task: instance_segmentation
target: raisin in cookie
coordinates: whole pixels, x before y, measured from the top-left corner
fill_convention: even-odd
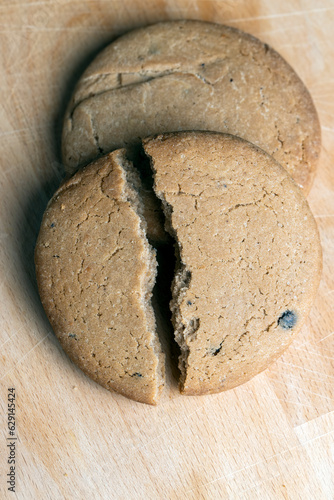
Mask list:
[[[284,167],[307,194],[312,184],[320,148],[320,127],[316,111],[309,92],[289,64],[274,50],[252,36],[234,28],[206,22],[185,20],[160,23],[133,31],[119,38],[101,52],[83,74],[74,92],[65,117],[62,139],[63,161],[68,174],[102,154],[120,147],[127,147],[128,151],[140,142],[140,138],[153,134],[186,130],[207,130],[231,133],[253,142],[270,154]]]
[[[139,181],[122,151],[116,151],[97,161],[76,174],[57,191],[50,202],[44,215],[35,251],[36,273],[41,299],[51,324],[64,349],[76,364],[89,376],[103,386],[138,401],[152,404],[156,403],[164,383],[164,358],[156,332],[155,318],[151,304],[151,296],[156,274],[155,252],[149,245],[145,235],[145,224],[137,191]]]
[[[157,196],[162,200],[167,221],[167,228],[175,239],[178,256],[178,266],[172,287],[173,297],[171,305],[176,340],[180,347],[181,391],[186,394],[195,395],[219,392],[242,384],[266,368],[284,352],[300,329],[310,309],[319,284],[322,262],[322,255],[317,226],[302,192],[288,174],[272,157],[248,142],[226,134],[185,132],[177,134],[166,134],[144,141],[144,149],[151,159]]]

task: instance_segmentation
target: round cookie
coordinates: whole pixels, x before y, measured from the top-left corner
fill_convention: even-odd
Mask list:
[[[316,111],[309,93],[292,68],[278,53],[254,37],[234,28],[206,22],[185,20],[160,23],[133,31],[117,39],[98,55],[82,76],[75,90],[65,116],[62,139],[63,160],[68,175],[102,154],[120,147],[125,147],[129,150],[137,145],[141,138],[153,134],[186,130],[209,130],[234,134],[254,143],[270,154],[284,167],[307,194],[312,184],[320,148],[320,127]]]
[[[142,217],[142,208],[136,191],[139,187],[139,181],[125,157],[124,151],[115,151],[85,168],[60,187],[51,200],[44,215],[35,251],[36,273],[41,300],[51,324],[65,351],[84,372],[101,385],[137,401],[152,404],[157,402],[164,383],[164,358],[156,332],[155,318],[151,304],[151,296],[156,274],[156,264],[155,253],[148,243],[145,234],[145,223]]]
[[[230,389],[245,382],[266,368],[284,352],[300,329],[310,309],[320,280],[322,255],[317,226],[302,192],[288,174],[274,159],[252,144],[230,135],[200,132],[185,132],[177,134],[166,134],[144,141],[144,149],[151,159],[154,176],[154,190],[163,203],[168,229],[175,239],[179,263],[172,288],[173,296],[171,305],[176,340],[182,350],[179,361],[182,393],[192,395],[206,394]]]

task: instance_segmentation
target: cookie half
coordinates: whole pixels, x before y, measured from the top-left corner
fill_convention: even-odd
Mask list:
[[[316,111],[309,92],[289,64],[274,50],[252,36],[234,28],[211,23],[190,21],[164,22],[133,31],[110,44],[89,66],[76,87],[65,117],[62,139],[63,160],[68,175],[102,154],[120,147],[127,147],[128,151],[139,143],[141,138],[154,134],[187,130],[208,130],[235,134],[257,145],[273,156],[290,174],[303,189],[305,194],[309,192],[313,179],[320,149],[320,127]]]
[[[178,265],[173,284],[173,299],[171,304],[176,340],[180,347],[181,391],[186,394],[197,395],[218,392],[240,385],[268,367],[288,347],[307,317],[318,287],[322,265],[322,255],[317,226],[307,203],[300,189],[281,166],[263,151],[246,141],[225,134],[186,133],[166,134],[144,141],[144,149],[151,159],[157,196],[162,200],[169,230],[176,242]]]
[[[41,300],[51,324],[65,351],[84,372],[101,385],[137,401],[156,405],[164,382],[164,359],[157,333],[151,297],[156,275],[156,264],[155,253],[147,241],[140,200],[138,196],[139,180],[123,151],[116,151],[95,162],[76,174],[57,191],[50,202],[44,215],[35,251],[36,273]]]

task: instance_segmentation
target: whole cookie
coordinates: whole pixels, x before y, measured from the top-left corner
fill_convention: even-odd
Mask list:
[[[229,389],[241,384],[266,368],[283,353],[299,330],[308,314],[318,287],[321,272],[322,256],[317,226],[303,194],[284,169],[272,158],[254,145],[230,135],[186,132],[177,134],[166,134],[144,141],[145,152],[150,156],[154,173],[155,191],[163,203],[169,231],[175,239],[179,262],[172,289],[173,299],[171,304],[176,339],[181,349],[179,365],[181,372],[181,390],[186,394],[205,394]]]
[[[50,202],[44,215],[35,251],[36,273],[41,299],[51,324],[65,351],[84,372],[101,385],[138,401],[153,404],[157,403],[164,381],[164,358],[157,335],[153,310],[150,301],[156,274],[156,264],[155,253],[146,240],[141,204],[136,191],[140,183],[122,151],[116,151],[95,162],[76,174],[57,191]]]
[[[237,29],[216,24],[197,21],[173,21],[161,23],[133,31],[113,42],[96,58],[84,73],[75,90],[65,117],[62,140],[63,159],[68,175],[102,154],[120,147],[134,148],[142,138],[152,134],[185,130],[207,130],[231,133],[253,142],[270,154],[284,167],[307,194],[312,184],[320,148],[320,128],[315,108],[309,93],[295,72],[279,54],[256,38]]]

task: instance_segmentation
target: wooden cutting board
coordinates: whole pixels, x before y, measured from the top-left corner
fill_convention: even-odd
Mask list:
[[[114,0],[0,0],[0,81],[1,95],[0,118],[0,196],[1,410],[0,499],[46,499],[272,499],[333,500],[334,493],[334,181],[334,0],[235,0]],[[39,301],[34,277],[33,250],[43,211],[63,173],[59,151],[61,122],[65,107],[78,76],[96,53],[116,36],[136,27],[164,19],[193,18],[225,23],[250,32],[279,51],[295,69],[309,88],[319,113],[323,136],[322,157],[309,201],[318,222],[324,251],[324,272],[317,299],[306,325],[290,349],[268,370],[243,386],[223,394],[203,397],[180,397],[175,384],[166,390],[159,407],[149,407],[109,393],[83,375],[63,353],[50,328]],[[15,494],[7,489],[10,485],[8,457],[15,458]],[[8,418],[8,393],[15,404],[15,429],[10,436],[14,416],[11,405]]]

